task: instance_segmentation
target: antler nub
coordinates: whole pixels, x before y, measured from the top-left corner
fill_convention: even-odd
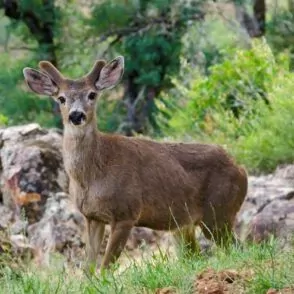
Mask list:
[[[51,63],[47,61],[42,61],[38,63],[41,70],[48,74],[51,79],[58,85],[62,82],[64,78],[63,76],[55,66]]]

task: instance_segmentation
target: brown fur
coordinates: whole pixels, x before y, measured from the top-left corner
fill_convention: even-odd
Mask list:
[[[193,248],[197,247],[194,234],[195,226],[200,225],[206,237],[214,239],[219,245],[233,234],[233,222],[247,192],[247,175],[243,168],[238,166],[220,146],[203,144],[159,143],[150,140],[105,134],[97,131],[95,103],[86,99],[88,91],[97,91],[115,84],[119,77],[122,65],[119,60],[108,64],[99,72],[102,63],[97,63],[95,67],[97,77],[103,81],[95,88],[92,74],[76,81],[65,79],[58,85],[59,93],[53,96],[66,95],[67,103],[61,106],[64,128],[63,156],[66,170],[70,178],[70,192],[77,206],[87,220],[88,239],[87,246],[88,262],[96,264],[101,243],[103,239],[105,223],[111,225],[111,233],[101,267],[107,267],[118,258],[125,245],[132,226],[143,226],[158,230],[173,230],[178,241],[180,236],[186,244]],[[87,118],[83,126],[73,126],[69,121],[68,117],[72,107],[80,107],[85,113]],[[50,84],[42,74],[40,86],[34,71],[30,77],[30,69],[25,69],[25,77],[30,87],[34,90],[35,85],[39,94],[45,79],[46,88]]]

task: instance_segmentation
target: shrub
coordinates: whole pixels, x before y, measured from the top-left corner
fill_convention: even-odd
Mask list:
[[[223,144],[236,156],[238,161],[246,165],[249,170],[257,172],[272,170],[276,165],[288,162],[293,160],[294,128],[293,122],[294,106],[292,94],[294,76],[287,69],[287,62],[282,59],[277,62],[266,43],[263,41],[254,43],[250,50],[235,50],[228,52],[227,57],[222,64],[214,65],[211,69],[211,75],[207,77],[198,76],[198,80],[194,80],[187,94],[187,101],[183,108],[174,112],[169,125],[169,135],[178,138],[196,139]],[[233,100],[228,99],[233,92]],[[238,109],[238,115],[235,114]]]
[[[185,106],[174,114],[170,124],[171,129],[178,133],[187,133],[195,134],[205,132],[213,126],[208,125],[211,123],[210,117],[213,113],[225,110],[226,115],[239,117],[240,121],[251,116],[255,111],[255,103],[250,103],[254,100],[259,100],[266,97],[271,85],[277,69],[275,63],[274,59],[268,46],[264,43],[256,42],[250,50],[231,50],[227,52],[225,60],[221,63],[213,66],[210,69],[211,74],[208,76],[196,76],[187,95],[187,102]]]

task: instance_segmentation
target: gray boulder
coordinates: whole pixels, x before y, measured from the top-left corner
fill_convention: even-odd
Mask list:
[[[285,243],[294,231],[294,165],[289,165],[280,167],[272,174],[253,177],[249,177],[249,187],[248,194],[237,217],[236,224],[236,232],[240,235],[242,240],[250,240],[258,242],[265,241],[272,235],[284,241]]]
[[[40,221],[30,225],[27,230],[31,246],[37,250],[38,257],[41,261],[48,259],[48,254],[53,251],[57,251],[65,255],[69,259],[80,254],[80,250],[84,245],[83,238],[83,233],[85,230],[85,222],[83,217],[73,204],[68,194],[61,192],[52,195],[47,201],[45,205],[45,211]]]
[[[68,190],[68,181],[67,176],[64,170],[61,152],[62,136],[58,131],[41,129],[37,124],[31,124],[25,126],[13,127],[0,130],[0,145],[1,149],[0,153],[1,181],[1,185],[2,199],[4,204],[19,213],[21,208],[24,208],[29,223],[33,223],[41,219],[46,201],[50,194]]]

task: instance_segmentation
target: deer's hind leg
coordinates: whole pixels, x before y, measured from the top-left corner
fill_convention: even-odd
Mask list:
[[[226,218],[216,216],[215,219],[210,218],[204,218],[203,222],[200,225],[201,228],[206,238],[216,243],[216,245],[223,247],[227,247],[231,244],[237,244],[238,242],[233,230],[233,222],[229,219],[224,219]]]
[[[173,232],[173,236],[175,243],[177,254],[180,256],[188,257],[194,255],[198,255],[200,252],[200,247],[196,239],[195,230],[195,225],[191,224],[178,229],[177,230]]]
[[[206,238],[215,242],[218,246],[227,247],[231,244],[238,244],[238,240],[234,232],[234,223],[236,215],[240,207],[238,199],[239,195],[235,193],[236,189],[225,189],[226,186],[224,186],[220,189],[211,194],[210,198],[205,202],[204,207],[204,213],[202,223],[201,221],[200,226]]]
[[[236,245],[240,243],[234,232],[234,223],[238,212],[242,204],[247,193],[247,176],[244,170],[239,168],[234,168],[226,170],[221,173],[211,175],[211,182],[208,189],[205,194],[204,211],[202,222],[200,225],[205,237],[215,242],[219,246],[227,247],[232,243]]]

